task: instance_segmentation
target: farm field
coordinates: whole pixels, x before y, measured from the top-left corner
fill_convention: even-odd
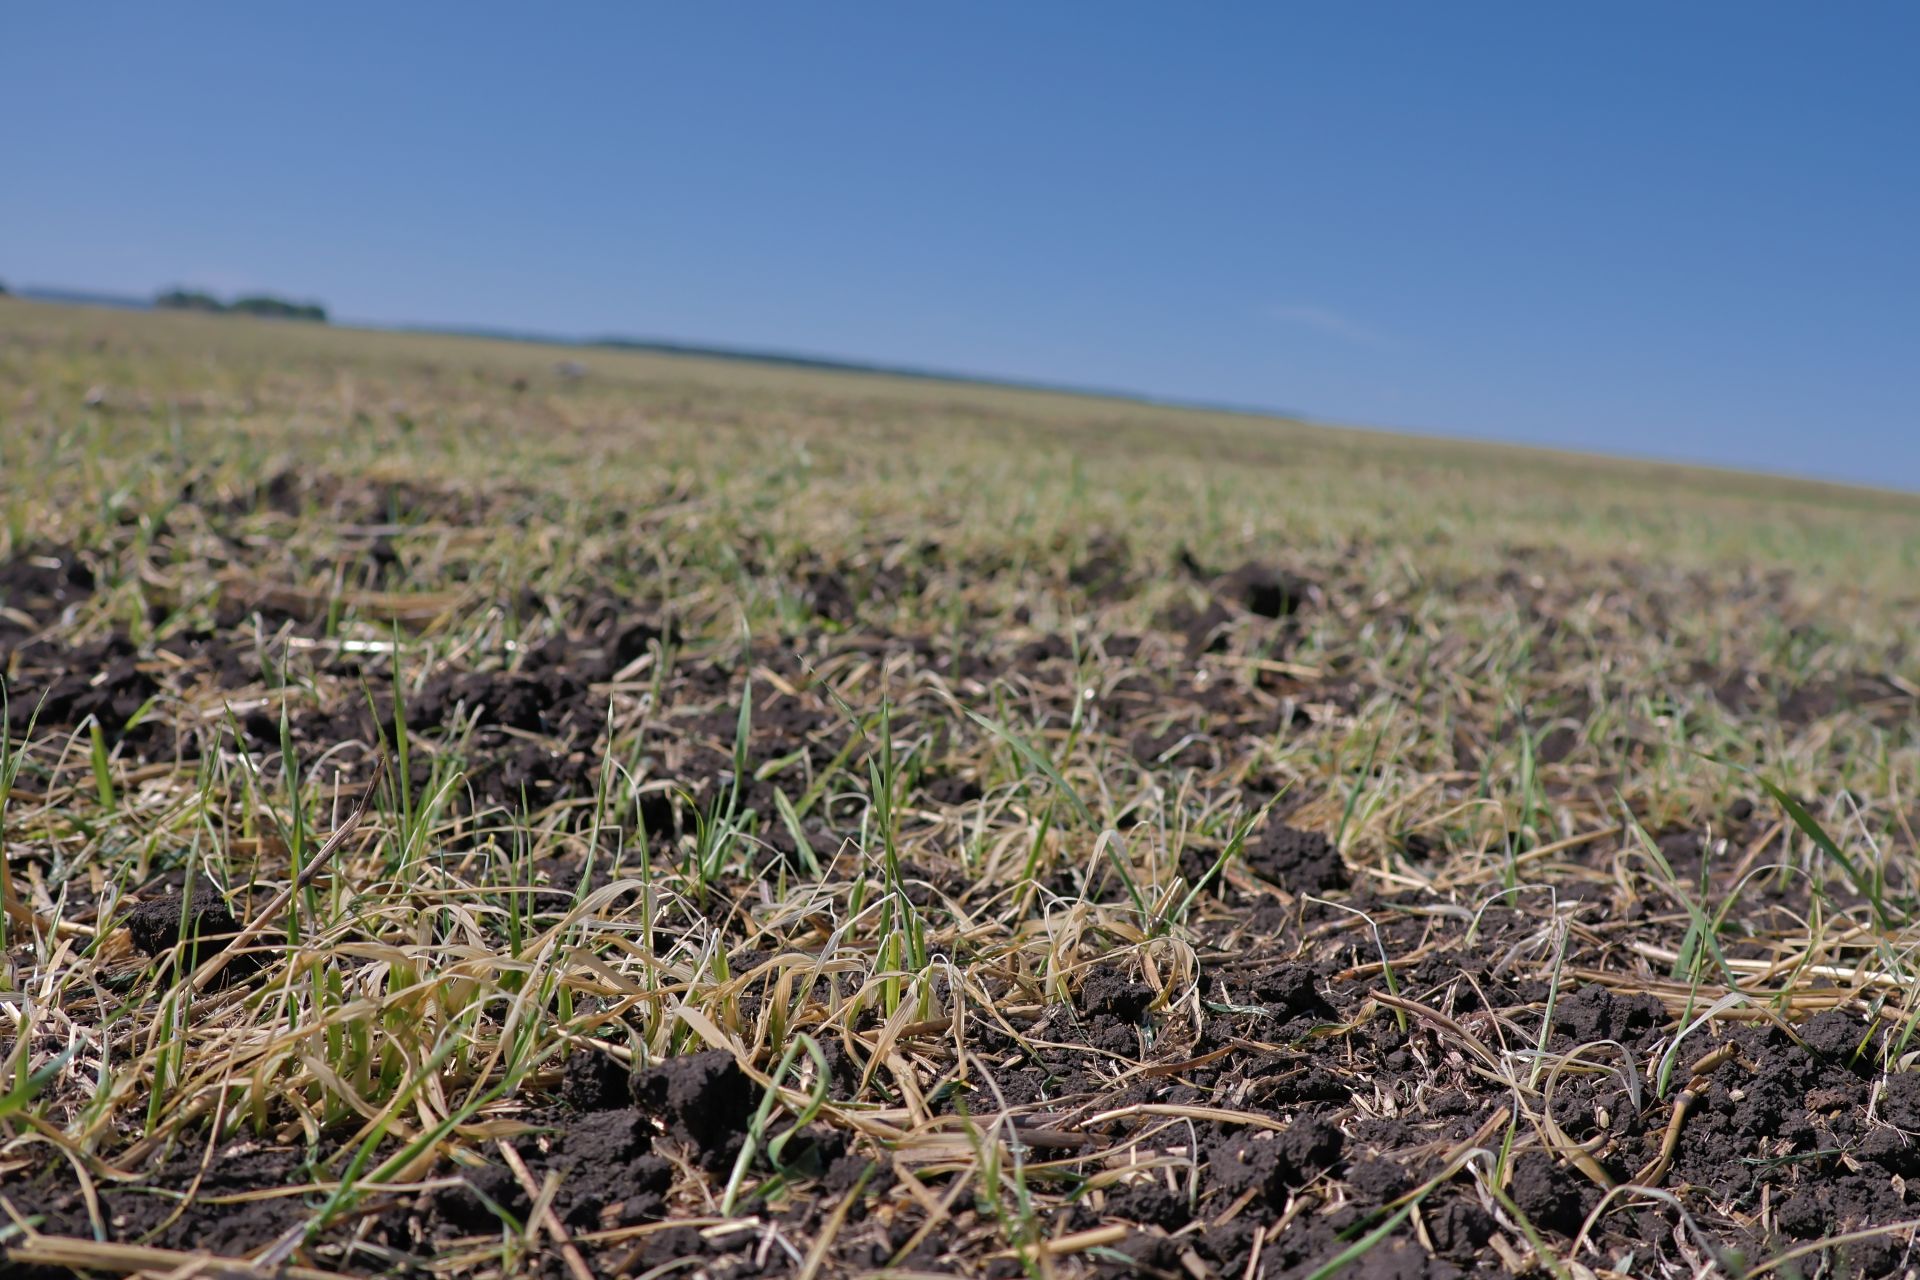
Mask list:
[[[0,847],[0,1270],[15,1275],[1052,1277],[1895,1276],[1919,1273],[1920,1176],[1920,496],[1008,388],[607,350],[0,301]]]

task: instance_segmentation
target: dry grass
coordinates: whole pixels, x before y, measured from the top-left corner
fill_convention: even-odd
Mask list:
[[[657,357],[0,303],[0,471],[6,475],[0,656],[12,704],[0,787],[6,894],[0,1240],[16,1264],[157,1275],[221,1256],[232,1274],[942,1274],[1439,1275],[1455,1265],[1562,1274],[1760,1274],[1759,1262],[1883,1275],[1906,1265],[1900,1130],[1912,1033],[1919,498],[1001,389]],[[248,933],[228,952],[143,954],[128,909],[213,891]],[[1706,1139],[1745,1126],[1790,1057],[1797,1092],[1737,1151]],[[744,1077],[674,1085],[667,1065],[719,1049]],[[1282,823],[1338,845],[1331,864],[1278,836]],[[1835,1017],[1839,1009],[1864,1051],[1834,1058]]]

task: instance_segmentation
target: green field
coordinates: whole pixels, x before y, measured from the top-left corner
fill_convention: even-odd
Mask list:
[[[1731,1274],[1901,1274],[1920,1095],[1912,1083],[1920,766],[1920,495],[967,383],[196,315],[87,310],[0,299],[0,668],[9,698],[0,802],[7,907],[0,992],[0,1246],[19,1267],[161,1274],[214,1255],[243,1274],[1180,1275]]]

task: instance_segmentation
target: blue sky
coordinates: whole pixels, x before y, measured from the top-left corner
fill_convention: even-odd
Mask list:
[[[172,283],[317,296],[343,319],[622,334],[799,351],[1302,411],[1321,418],[1800,472],[1920,488],[1920,6],[1741,3],[1244,5],[1010,4],[445,5],[96,5],[9,6],[0,32],[0,281],[143,293]]]

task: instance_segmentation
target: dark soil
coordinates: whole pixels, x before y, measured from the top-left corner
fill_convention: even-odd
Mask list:
[[[1269,619],[1292,617],[1310,598],[1311,586],[1304,579],[1273,566],[1249,562],[1219,579],[1215,588],[1252,614]]]
[[[90,719],[97,721],[107,741],[114,744],[129,735],[128,724],[160,690],[160,683],[140,664],[135,647],[123,634],[72,647],[56,641],[27,642],[12,653],[15,676],[10,683],[7,720],[11,731],[23,734],[29,723],[48,728],[76,728]],[[149,743],[160,738],[151,724],[138,736]]]
[[[1536,1025],[1548,991],[1488,962],[1538,925],[1522,911],[1488,908],[1470,945],[1462,920],[1419,914],[1419,896],[1383,899],[1363,889],[1327,834],[1272,818],[1258,826],[1206,895],[1223,910],[1205,929],[1199,1022],[1175,1010],[1139,970],[1095,962],[1076,978],[1073,1000],[1023,1024],[1020,1042],[979,1021],[971,1044],[1038,1152],[1122,1141],[1134,1121],[1075,1128],[1073,1118],[1140,1105],[1224,1107],[1262,1121],[1195,1120],[1192,1182],[1145,1174],[1057,1212],[1051,1234],[1125,1222],[1131,1233],[1096,1269],[1124,1273],[1244,1275],[1261,1238],[1257,1274],[1277,1280],[1306,1276],[1435,1172],[1436,1156],[1504,1112],[1510,1093],[1471,1069],[1445,1027],[1411,1017],[1405,1030],[1369,999],[1380,979],[1355,969],[1378,957],[1370,937],[1301,908],[1304,896],[1323,896],[1367,909],[1394,955],[1423,954],[1397,975],[1402,993],[1453,1016]],[[1834,1010],[1802,1023],[1797,1040],[1763,1023],[1720,1032],[1738,1051],[1713,1074],[1686,1122],[1666,1183],[1754,1221],[1718,1238],[1751,1255],[1824,1234],[1913,1215],[1904,1180],[1920,1175],[1920,1076],[1877,1074],[1877,1033],[1855,1014]],[[723,1184],[738,1159],[761,1092],[727,1052],[707,1051],[631,1070],[619,1059],[584,1049],[569,1057],[534,1137],[512,1139],[535,1184],[557,1174],[556,1214],[576,1234],[669,1223],[687,1202],[683,1169]],[[592,746],[605,721],[600,683],[661,643],[664,625],[627,616],[532,649],[515,668],[429,671],[404,702],[422,751],[459,734],[480,763],[471,784],[484,803],[592,794]],[[527,1188],[491,1151],[477,1147],[449,1185],[375,1215],[361,1239],[418,1261],[451,1240],[492,1233],[531,1210]],[[782,1172],[820,1193],[786,1212],[808,1227],[868,1174],[841,1256],[849,1267],[885,1264],[911,1232],[881,1230],[878,1212],[894,1177],[880,1148],[819,1125],[788,1145]],[[686,662],[669,688],[655,741],[700,804],[731,796],[741,662]],[[1421,1203],[1422,1242],[1398,1235],[1368,1253],[1349,1274],[1379,1277],[1491,1274],[1489,1240],[1524,1246],[1469,1177],[1445,1182]],[[1558,1085],[1554,1119],[1615,1178],[1628,1178],[1658,1151],[1671,1100],[1632,1097],[1615,1076],[1572,1075]],[[788,757],[800,771],[829,769],[852,732],[839,710],[811,690],[798,659],[772,657],[800,692],[757,691],[746,752],[754,772]],[[1270,704],[1249,690],[1205,694],[1144,679],[1138,689],[1163,714],[1187,697],[1194,716],[1154,732],[1159,750],[1133,753],[1148,771],[1206,768],[1218,743],[1278,731]],[[268,1244],[304,1213],[296,1198],[202,1207],[163,1227],[168,1202],[116,1189],[107,1196],[116,1230],[236,1252]],[[1652,994],[1578,981],[1558,993],[1551,1026],[1554,1052],[1610,1040],[1642,1061],[1674,1032],[1674,1013]],[[1522,1144],[1504,1191],[1534,1230],[1561,1242],[1579,1230],[1601,1189],[1553,1153]],[[238,1143],[215,1154],[180,1147],[145,1171],[151,1186],[241,1190],[302,1176],[298,1151]],[[177,894],[143,899],[124,919],[135,949],[159,957],[185,942],[188,966],[216,952],[239,923],[205,886],[184,912]],[[718,1275],[788,1274],[791,1264],[740,1241],[673,1228],[633,1238],[596,1258],[630,1274],[696,1251]],[[137,657],[123,639],[100,649],[107,681],[64,674],[49,688],[56,718],[78,718],[140,680]],[[293,718],[299,743],[392,734],[392,698],[376,691],[374,713],[344,703]],[[1603,1217],[1597,1237],[1609,1251],[1654,1255],[1673,1238],[1672,1212],[1640,1204]],[[26,1183],[57,1231],[86,1232],[85,1208],[55,1161]],[[940,807],[979,803],[984,789],[967,776],[931,774],[918,793]],[[1842,1251],[1846,1275],[1889,1275],[1902,1255],[1871,1241]],[[649,833],[670,841],[691,814],[662,793],[643,816]],[[959,1239],[938,1230],[903,1261],[922,1268],[954,1264]],[[773,782],[753,777],[739,788],[739,812],[771,814]],[[910,868],[926,909],[968,886]],[[791,835],[768,823],[766,875],[793,864]],[[169,651],[219,679],[219,646],[182,644]],[[862,1072],[835,1044],[833,1094],[850,1097]],[[840,823],[830,805],[810,820],[820,851],[831,849]],[[1107,1062],[1195,1064],[1115,1081]],[[1704,856],[1691,831],[1661,838],[1677,863]],[[1296,1204],[1316,1205],[1273,1239],[1262,1233]],[[1197,881],[1213,858],[1196,849],[1181,870]],[[257,960],[230,964],[230,978],[251,977]],[[1058,661],[1054,646],[1036,645],[1032,663]],[[959,1095],[944,1095],[934,1109],[952,1115]]]
[[[758,1093],[730,1053],[722,1050],[710,1050],[661,1062],[633,1078],[632,1091],[637,1104],[664,1124],[667,1136],[686,1147],[690,1156],[710,1172],[724,1177],[737,1158]]]
[[[178,958],[188,973],[209,957],[223,952],[242,927],[216,893],[206,887],[198,887],[189,900],[174,894],[138,903],[124,920],[130,941],[144,955],[158,957],[169,963]],[[217,980],[223,984],[245,978],[262,964],[260,955],[241,952],[226,962]]]
[[[1264,753],[1348,716],[1372,693],[1353,672],[1223,661],[1278,652],[1336,613],[1333,583],[1262,562],[1219,573],[1187,560],[1189,602],[1152,624],[1084,637],[1038,612],[938,631],[888,632],[872,620],[948,566],[932,544],[900,544],[837,560],[773,566],[804,622],[754,649],[685,632],[669,607],[606,587],[561,602],[489,601],[527,623],[526,642],[394,670],[289,619],[245,633],[172,618],[141,642],[106,624],[76,637],[61,629],[98,592],[103,572],[85,552],[48,546],[0,564],[0,654],[17,734],[37,707],[41,741],[96,721],[117,765],[161,765],[241,749],[274,779],[283,740],[350,788],[405,725],[413,788],[460,771],[449,825],[525,811],[565,837],[525,864],[539,910],[634,870],[637,849],[669,866],[718,818],[739,830],[738,849],[703,888],[661,902],[658,924],[710,937],[738,977],[796,948],[824,948],[835,920],[777,937],[766,926],[774,886],[814,865],[855,877],[878,720],[852,721],[834,676],[852,668],[893,697],[886,727],[902,753],[900,894],[958,949],[1008,906],[948,858],[983,812],[1043,812],[1057,798],[970,724],[941,716],[930,688],[983,707],[999,693],[1041,734],[1104,742],[1128,785],[1254,814],[1281,792]],[[1526,1095],[1616,1183],[1658,1155],[1686,1067],[1661,1097],[1649,1075],[1689,1006],[1660,987],[1669,970],[1622,947],[1624,937],[1678,948],[1684,912],[1612,892],[1617,847],[1587,847],[1529,871],[1563,893],[1564,939],[1537,898],[1492,900],[1478,887],[1417,892],[1382,872],[1439,868],[1450,837],[1438,829],[1395,834],[1396,852],[1336,847],[1326,794],[1287,794],[1215,874],[1223,837],[1195,838],[1155,874],[1204,885],[1191,920],[1146,945],[1125,885],[1096,860],[1064,858],[1033,891],[1121,909],[1040,973],[1024,953],[977,964],[1004,1019],[970,1006],[965,1063],[922,1026],[893,1048],[926,1088],[916,1100],[951,1139],[998,1120],[1042,1188],[1035,1221],[1046,1238],[1120,1224],[1126,1235],[1063,1272],[1300,1280],[1385,1219],[1463,1143],[1516,1144],[1501,1186],[1461,1171],[1426,1189],[1417,1213],[1345,1273],[1378,1278],[1501,1275],[1540,1238],[1564,1250],[1604,1194],[1592,1175],[1549,1146],[1465,1038],[1471,1034],[1521,1080],[1544,1025],[1550,1055],[1587,1047],[1586,1066]],[[731,1052],[707,1050],[640,1065],[578,1044],[523,1089],[499,1138],[466,1138],[434,1174],[453,1183],[378,1204],[317,1236],[312,1250],[347,1275],[430,1274],[436,1259],[524,1225],[534,1199],[498,1145],[517,1155],[600,1273],[636,1275],[694,1258],[689,1275],[791,1275],[805,1243],[853,1196],[822,1275],[881,1269],[1011,1276],[1019,1264],[976,1247],[993,1206],[893,1146],[826,1119],[748,1162],[755,1183],[777,1171],[788,1195],[747,1205],[754,1229],[705,1231],[764,1095]],[[1689,1061],[1724,1043],[1734,1051],[1699,1082],[1663,1185],[1719,1249],[1755,1260],[1798,1242],[1920,1215],[1920,1075],[1885,1069],[1886,1030],[1857,1001],[1779,1026],[1719,1020],[1687,1041]],[[260,1249],[311,1218],[323,1196],[230,1197],[332,1179],[287,1114],[241,1140],[192,1126],[125,1168],[131,1134],[101,1131],[87,1155],[122,1173],[99,1184],[110,1237],[230,1255]],[[397,518],[466,522],[491,511],[481,499],[286,475],[245,494],[200,495],[201,519],[230,535],[320,509],[341,523],[384,530]],[[231,907],[204,883],[185,901],[162,875],[141,885],[122,923],[134,951],[191,970],[240,929]],[[1787,724],[1858,709],[1876,724],[1911,711],[1899,686],[1845,675],[1799,689],[1701,671],[1702,702],[1772,709]],[[1621,1199],[1594,1223],[1595,1258],[1663,1274],[1705,1259],[1682,1216],[1664,1201]],[[1731,891],[1716,839],[1762,848],[1772,808],[1740,797],[1715,822],[1676,822],[1656,839],[1681,882]],[[1,1191],[51,1233],[90,1238],[94,1224],[69,1162],[33,1142]],[[904,1114],[892,1062],[869,1062],[881,1019],[821,1033],[832,1100]],[[1085,599],[1125,601],[1142,585],[1145,550],[1098,535],[1057,575]],[[1753,887],[1723,946],[1734,957],[1772,955],[1762,930],[1805,918],[1812,895],[1798,882]],[[611,708],[641,725],[629,739],[639,788],[597,821]],[[92,925],[87,870],[38,845],[13,855]],[[1876,1278],[1910,1264],[1893,1244],[1870,1240],[1834,1251],[1831,1273]],[[1551,769],[1579,763],[1595,744],[1544,718],[1536,758]],[[1509,745],[1462,731],[1435,766],[1472,769]],[[741,1026],[762,1027],[779,978],[739,978]],[[407,549],[365,533],[368,580],[393,576]],[[266,950],[231,961],[222,980],[261,990]],[[929,1196],[954,1210],[916,1243]],[[1158,850],[1166,832],[1143,823],[1120,834]],[[559,1276],[558,1258],[541,1249],[527,1267]],[[1565,940],[1561,987],[1543,977]]]
[[[1337,851],[1327,836],[1319,832],[1305,831],[1269,820],[1248,842],[1243,851],[1247,867],[1258,877],[1295,893],[1319,894],[1347,888],[1349,875]]]
[[[65,613],[92,597],[97,581],[93,568],[77,550],[67,547],[44,546],[27,549],[0,563],[0,658],[7,646],[43,628],[55,625]]]

